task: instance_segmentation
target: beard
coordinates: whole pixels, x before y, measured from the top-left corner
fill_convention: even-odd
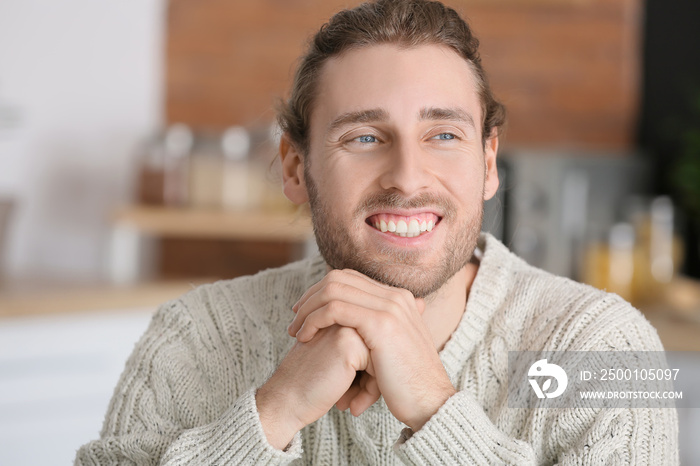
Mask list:
[[[375,280],[390,286],[407,289],[417,298],[425,298],[431,296],[470,261],[477,244],[482,225],[483,204],[479,203],[476,214],[465,219],[461,225],[453,225],[457,216],[457,208],[451,200],[442,196],[425,193],[409,199],[394,192],[379,192],[363,200],[353,214],[350,224],[335,216],[319,196],[318,190],[310,175],[309,170],[305,167],[305,179],[309,197],[314,233],[319,250],[328,265],[334,269],[353,269]],[[437,207],[444,213],[440,222],[444,227],[453,226],[453,232],[449,234],[442,250],[420,251],[386,245],[377,250],[368,250],[347,232],[361,230],[369,212],[383,209],[415,209],[424,207]],[[433,261],[427,264],[426,257]]]

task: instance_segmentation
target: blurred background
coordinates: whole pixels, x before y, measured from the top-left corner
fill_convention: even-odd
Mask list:
[[[294,67],[307,39],[335,10],[361,2],[308,0],[128,0],[95,2],[84,0],[5,0],[0,3],[0,464],[69,464],[78,446],[97,436],[108,401],[126,359],[156,306],[201,283],[250,273],[301,258],[315,250],[308,215],[293,208],[281,194],[275,156],[274,102],[286,95]],[[484,227],[534,265],[619,294],[637,306],[657,328],[667,350],[700,351],[700,89],[700,2],[688,0],[452,0],[447,3],[468,17],[482,44],[482,57],[495,91],[510,111],[499,163],[500,191],[487,205]],[[699,446],[691,441],[700,433],[700,414],[696,408],[679,411],[683,464],[700,464]]]

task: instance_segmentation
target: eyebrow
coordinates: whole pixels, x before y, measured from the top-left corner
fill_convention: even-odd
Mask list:
[[[329,133],[345,125],[357,123],[380,122],[384,122],[389,120],[389,115],[386,110],[379,108],[350,112],[345,113],[334,119],[329,126]]]
[[[381,108],[371,109],[344,113],[333,120],[328,127],[328,131],[332,132],[345,125],[358,123],[381,122],[387,122],[390,118],[388,112]],[[439,108],[432,107],[420,109],[419,118],[421,121],[432,120],[445,120],[461,122],[466,124],[476,129],[475,121],[470,114],[463,110],[458,108]]]
[[[465,123],[475,129],[476,127],[473,117],[465,111],[459,108],[432,108],[427,108],[421,109],[419,116],[420,120],[447,120]]]

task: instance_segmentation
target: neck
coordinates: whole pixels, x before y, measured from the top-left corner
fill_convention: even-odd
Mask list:
[[[433,339],[436,350],[441,351],[459,324],[465,310],[468,293],[478,270],[478,263],[470,262],[451,278],[433,295],[426,298],[426,306],[423,315],[423,319]]]

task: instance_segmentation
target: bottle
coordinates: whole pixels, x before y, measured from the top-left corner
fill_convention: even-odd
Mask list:
[[[227,129],[223,134],[221,140],[221,147],[224,155],[222,189],[222,204],[224,208],[234,210],[245,210],[251,208],[253,203],[251,197],[249,153],[251,144],[250,135],[244,127],[235,126]]]
[[[633,289],[635,266],[635,230],[633,224],[621,222],[616,224],[611,227],[609,237],[609,279],[607,291],[615,293],[630,302],[634,301]]]
[[[163,148],[161,142],[160,137],[154,135],[144,142],[141,147],[138,162],[137,200],[138,204],[160,206],[164,204],[164,165]]]
[[[195,140],[189,165],[189,205],[194,208],[208,209],[221,207],[222,187],[223,175],[222,177],[223,159],[218,138],[210,134],[201,134]]]
[[[191,152],[193,143],[193,137],[192,132],[188,126],[183,124],[174,124],[167,129],[163,142],[164,162],[163,197],[164,203],[170,206],[183,206],[187,203],[188,195],[188,184],[189,156]]]

